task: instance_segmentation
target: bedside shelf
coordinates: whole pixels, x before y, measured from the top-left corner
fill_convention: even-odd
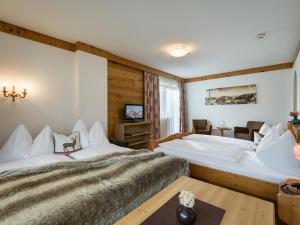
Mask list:
[[[120,123],[116,124],[114,128],[115,130],[115,139],[121,141],[125,141],[127,142],[129,147],[133,149],[136,149],[149,148],[149,144],[151,135],[150,128],[150,123],[144,122],[138,122],[134,123]]]
[[[129,138],[133,137],[147,135],[151,133],[147,131],[145,132],[130,134],[125,134],[125,138]]]
[[[129,147],[143,144],[150,142],[147,140],[143,140],[145,141],[141,141],[129,143]]]

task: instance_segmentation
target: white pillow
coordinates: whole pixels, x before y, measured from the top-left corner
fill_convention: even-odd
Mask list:
[[[54,150],[54,145],[52,132],[49,126],[44,127],[42,130],[36,138],[35,138],[30,151],[30,157],[32,157],[42,155],[53,154]]]
[[[256,150],[257,151],[259,152],[262,148],[267,147],[269,145],[273,142],[279,139],[280,137],[279,133],[278,132],[274,126],[272,126],[267,133],[261,140]]]
[[[82,120],[78,120],[75,125],[72,131],[73,132],[74,132],[78,131],[80,134],[80,142],[81,148],[85,148],[89,147],[89,135],[86,127]]]
[[[4,163],[12,161],[25,159],[29,159],[30,149],[33,141],[31,136],[28,131],[25,127],[24,125],[20,124],[13,132],[5,143],[0,151],[0,163]]]
[[[277,140],[273,142],[269,145],[263,148],[258,152],[257,151],[257,156],[261,162],[262,162],[266,165],[272,168],[293,176],[299,176],[300,172],[300,164],[298,160],[296,158],[293,148],[295,144],[296,143],[292,133],[289,131],[287,131]]]
[[[100,123],[98,120],[97,123],[96,121],[90,130],[89,133],[89,146],[91,147],[97,145],[105,144],[109,143],[109,142]]]
[[[259,133],[263,135],[266,135],[269,130],[270,130],[270,126],[266,123],[265,122],[261,128],[260,127]]]
[[[64,135],[56,133],[54,133],[55,145],[55,153],[64,153],[68,154],[75,151],[80,150],[80,134],[77,130],[76,132],[74,132],[70,135],[68,137]]]
[[[284,134],[285,130],[283,125],[280,123],[275,126],[277,127],[275,127],[281,137],[282,134]]]
[[[255,148],[255,151],[263,138],[265,136],[257,132],[254,132],[254,150]]]

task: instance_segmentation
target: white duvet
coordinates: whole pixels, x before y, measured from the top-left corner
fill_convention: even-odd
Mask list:
[[[191,154],[195,157],[205,157],[229,162],[238,163],[244,154],[244,151],[239,150],[238,148],[230,145],[226,146],[218,144],[208,143],[197,142],[188,140],[177,139],[159,144],[159,147],[161,147],[167,151],[176,152],[182,154]]]
[[[123,147],[108,143],[107,143],[99,145],[83,149],[73,153],[68,156],[61,155],[55,154],[50,154],[38,156],[29,159],[13,161],[6,163],[0,164],[0,173],[4,171],[18,169],[23,168],[36,167],[45,165],[53,163],[66,161],[81,160],[112,153],[115,152],[119,152],[131,150],[131,149]]]
[[[114,144],[109,143],[105,143],[105,144],[98,145],[80,150],[70,154],[69,157],[76,160],[86,159],[89,158],[103,155],[115,152],[119,152],[131,150],[131,149],[123,147],[118,146]]]
[[[192,134],[193,135],[189,135],[182,138],[185,140],[188,140],[196,142],[207,143],[218,144],[224,146],[232,147],[234,148],[238,148],[242,150],[246,150],[253,151],[254,149],[254,142],[245,140],[227,137],[216,136],[210,135]]]
[[[46,154],[48,155],[43,155],[34,157],[30,159],[21,160],[13,161],[6,163],[0,164],[0,172],[15,169],[26,168],[40,166],[58,162],[66,161],[70,161],[73,160],[68,157],[63,155],[50,154]]]
[[[291,174],[278,171],[274,169],[270,168],[261,162],[257,157],[255,152],[245,151],[243,156],[238,163],[226,161],[218,159],[215,159],[211,157],[202,156],[193,152],[188,152],[184,150],[176,150],[168,149],[161,147],[157,147],[154,151],[164,152],[165,154],[185,159],[189,162],[194,164],[232,173],[250,177],[267,181],[277,183],[283,182],[290,178],[299,179],[300,177],[296,177]]]

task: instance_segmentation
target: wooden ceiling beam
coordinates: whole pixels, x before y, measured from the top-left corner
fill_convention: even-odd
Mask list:
[[[45,44],[63,49],[70,51],[74,51],[74,46],[73,44],[56,38],[46,35],[30,30],[2,21],[0,21],[0,31],[13,35],[27,39]]]
[[[199,81],[203,81],[207,80],[223,78],[229,77],[238,76],[249,74],[266,72],[271,71],[286,69],[292,68],[293,66],[293,62],[287,62],[289,63],[278,64],[260,67],[248,69],[234,71],[222,73],[214,74],[203,76],[201,76],[193,78],[185,79],[185,83],[195,82]]]

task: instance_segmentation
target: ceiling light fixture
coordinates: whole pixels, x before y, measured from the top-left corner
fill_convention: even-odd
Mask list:
[[[261,33],[257,34],[256,38],[257,36],[257,39],[264,39],[264,38],[266,34],[267,33]]]
[[[174,57],[182,57],[190,53],[191,49],[191,47],[187,45],[179,45],[177,46],[176,46],[172,48],[169,50],[169,54]]]

